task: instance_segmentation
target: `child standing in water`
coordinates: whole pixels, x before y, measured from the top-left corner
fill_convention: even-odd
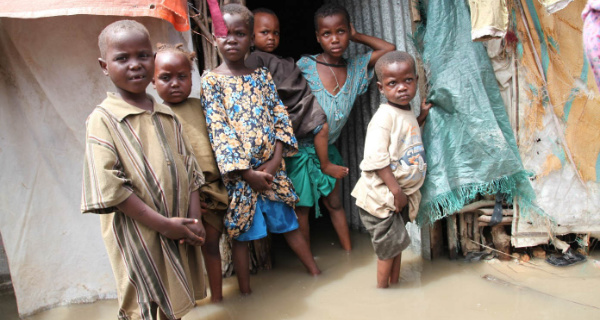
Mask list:
[[[370,234],[377,258],[377,287],[384,288],[399,281],[401,258],[402,251],[410,244],[410,240],[404,224],[409,216],[412,221],[416,217],[421,197],[419,190],[424,181],[426,170],[425,155],[420,133],[420,128],[428,114],[431,105],[423,100],[418,120],[411,109],[410,102],[416,95],[418,77],[416,73],[415,62],[411,55],[405,52],[395,51],[385,54],[375,65],[378,80],[377,84],[379,91],[387,98],[387,103],[381,104],[369,123],[365,140],[364,158],[360,165],[362,174],[352,193],[358,207],[361,220]],[[408,213],[408,217],[402,217],[401,212]]]
[[[341,156],[334,145],[347,121],[353,105],[357,97],[366,92],[373,73],[370,69],[383,54],[396,49],[394,45],[378,38],[358,33],[350,23],[349,16],[344,7],[328,4],[318,9],[315,15],[316,37],[324,52],[320,54],[301,58],[297,63],[319,103],[325,111],[329,128],[328,157],[336,165],[344,165]],[[300,197],[296,211],[304,238],[309,239],[309,221],[308,216],[311,206],[318,206],[318,199],[324,195],[323,202],[329,212],[343,250],[351,251],[351,242],[345,213],[340,197],[340,181],[334,177],[322,173],[319,169],[320,163],[316,155],[318,146],[307,141],[300,144],[298,154],[286,159],[289,174]],[[366,54],[344,60],[343,55],[351,41],[366,45],[374,50]]]
[[[211,292],[211,301],[218,302],[222,300],[222,282],[221,259],[219,245],[220,237],[224,228],[223,220],[229,203],[227,191],[222,181],[214,156],[208,135],[206,123],[200,99],[189,97],[192,89],[192,68],[195,53],[184,51],[182,43],[175,46],[164,44],[158,44],[155,59],[155,71],[153,81],[155,87],[159,95],[178,117],[204,175],[206,182],[200,189],[200,198],[201,204],[205,209],[202,216],[206,233],[206,239],[202,249]]]
[[[117,93],[109,93],[106,99],[92,111],[86,122],[86,146],[83,178],[82,213],[100,213],[102,233],[117,285],[119,305],[118,319],[157,319],[179,319],[195,306],[195,300],[204,298],[205,292],[202,255],[198,246],[204,242],[205,231],[202,223],[198,188],[204,183],[204,178],[181,129],[181,125],[170,108],[155,101],[145,93],[154,72],[154,58],[148,32],[144,26],[132,20],[120,20],[104,28],[98,39],[101,56],[98,60],[103,71],[115,85]]]
[[[225,228],[233,240],[233,262],[242,294],[250,294],[248,242],[267,236],[267,230],[273,233],[283,233],[286,240],[310,273],[315,275],[320,273],[308,245],[299,230],[293,208],[298,198],[286,173],[282,157],[297,152],[297,145],[287,113],[277,94],[275,86],[268,71],[264,68],[254,70],[247,67],[244,60],[252,43],[253,15],[244,5],[229,4],[222,7],[223,18],[227,27],[227,37],[213,37],[223,58],[223,63],[203,76],[202,83],[203,96],[202,103],[205,112],[209,135],[216,159],[230,197],[230,204],[225,219]]]

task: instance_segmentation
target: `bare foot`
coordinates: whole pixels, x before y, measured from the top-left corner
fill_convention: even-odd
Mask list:
[[[211,302],[214,303],[218,303],[222,302],[223,298],[221,297],[215,297],[211,296]]]
[[[247,290],[249,291],[241,291],[241,295],[244,296],[249,296],[252,292],[252,290]]]
[[[320,269],[316,268],[312,270],[308,270],[309,274],[316,277],[317,276],[321,274],[321,273]]]
[[[389,285],[386,281],[386,283],[379,283],[377,284],[377,288],[385,289],[389,287]]]
[[[349,174],[349,169],[346,167],[341,166],[333,164],[334,163],[330,163],[321,166],[321,171],[325,174],[329,175],[337,179],[340,179],[344,177]]]

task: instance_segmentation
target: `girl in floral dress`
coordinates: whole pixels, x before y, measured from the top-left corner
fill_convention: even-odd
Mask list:
[[[244,294],[251,293],[249,282],[249,268],[248,241],[259,239],[267,236],[267,232],[282,233],[290,246],[311,274],[315,275],[320,273],[307,243],[298,229],[298,223],[293,209],[298,198],[286,173],[282,157],[297,153],[297,143],[291,124],[284,107],[279,98],[270,74],[266,68],[252,70],[245,65],[245,57],[252,43],[253,15],[246,7],[236,4],[229,4],[222,7],[223,17],[228,30],[226,37],[213,37],[223,58],[223,63],[202,77],[202,102],[212,147],[231,201],[225,219],[225,228],[234,241],[232,249],[234,268],[237,274],[240,291]]]

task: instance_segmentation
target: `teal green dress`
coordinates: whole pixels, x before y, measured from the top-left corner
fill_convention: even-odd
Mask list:
[[[371,57],[371,52],[368,53],[351,58],[347,60],[347,78],[340,91],[335,96],[328,92],[324,87],[319,77],[316,66],[316,56],[301,58],[297,63],[308,83],[314,95],[326,114],[329,128],[329,146],[328,151],[330,162],[339,165],[343,165],[343,160],[337,148],[333,145],[339,137],[344,126],[348,119],[353,106],[358,96],[365,93],[373,76],[373,70],[367,68]],[[299,151],[295,156],[285,158],[289,178],[292,180],[296,192],[300,198],[297,206],[311,207],[315,206],[317,218],[319,216],[318,199],[322,196],[328,196],[335,186],[336,178],[321,173],[321,167],[313,143],[313,137],[299,141]],[[320,128],[314,131],[315,135]]]

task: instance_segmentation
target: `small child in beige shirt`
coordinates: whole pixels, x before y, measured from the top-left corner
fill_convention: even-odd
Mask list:
[[[377,258],[377,287],[387,288],[390,283],[398,283],[399,277],[402,251],[410,244],[404,221],[407,217],[403,218],[401,212],[408,213],[411,220],[415,219],[421,196],[419,190],[425,178],[426,168],[425,155],[420,132],[420,126],[424,121],[432,104],[422,102],[420,115],[418,120],[411,109],[410,102],[416,95],[418,77],[416,73],[415,62],[411,55],[405,52],[395,51],[383,55],[375,65],[379,91],[387,98],[387,103],[382,104],[372,118],[367,129],[364,158],[360,165],[362,174],[352,193],[356,200],[362,222],[370,234]]]

